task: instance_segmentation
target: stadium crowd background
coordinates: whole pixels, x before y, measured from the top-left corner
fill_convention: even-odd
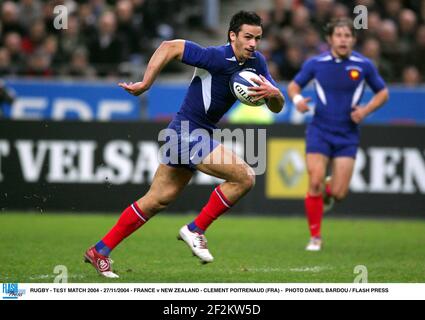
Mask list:
[[[212,10],[205,5],[217,5],[219,1],[175,0],[121,0],[117,1],[97,0],[84,1],[80,0],[56,1],[20,0],[16,1],[1,1],[0,48],[0,76],[73,77],[96,78],[110,78],[125,77],[141,71],[155,48],[164,40],[182,37],[192,30],[202,30],[205,38],[220,38],[226,42],[226,34],[221,34],[218,30],[205,23],[205,10]],[[424,82],[425,65],[425,1],[405,0],[358,0],[354,1],[340,0],[273,0],[271,9],[257,9],[264,22],[264,34],[260,49],[268,60],[271,73],[276,80],[291,80],[306,59],[327,49],[324,33],[324,25],[333,17],[353,16],[353,8],[357,5],[365,5],[368,9],[368,29],[358,32],[357,50],[372,59],[387,82],[416,86]],[[59,30],[54,28],[54,7],[62,4],[68,8],[68,29]],[[179,71],[179,67],[169,68],[168,72]]]

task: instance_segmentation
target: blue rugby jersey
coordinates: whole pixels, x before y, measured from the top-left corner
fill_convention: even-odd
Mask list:
[[[376,93],[385,88],[384,81],[373,64],[369,59],[358,53],[353,51],[350,57],[344,59],[334,58],[330,51],[317,56],[306,61],[299,73],[295,76],[294,81],[302,88],[307,85],[310,80],[314,79],[314,87],[318,98],[312,123],[320,127],[334,131],[357,130],[357,125],[351,119],[352,108],[358,104],[364,92],[366,83]]]
[[[256,73],[262,75],[270,81],[273,85],[277,86],[275,82],[270,75],[264,56],[260,53],[256,51],[251,57],[243,63],[238,62],[230,44],[221,46],[204,48],[190,41],[185,41],[185,47],[182,62],[195,67],[194,75],[191,82],[180,110],[176,116],[176,120],[187,119],[199,126],[210,130],[216,128],[216,124],[230,108],[236,100],[230,90],[229,81],[233,73],[245,69]]]

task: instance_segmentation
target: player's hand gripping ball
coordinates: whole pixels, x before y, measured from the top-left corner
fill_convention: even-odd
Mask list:
[[[250,91],[247,89],[250,87],[258,87],[259,85],[251,80],[253,78],[257,79],[261,82],[261,78],[256,74],[250,71],[243,70],[233,74],[230,80],[230,88],[233,94],[238,100],[244,104],[251,106],[260,106],[266,103],[265,99],[259,99],[258,101],[254,101],[255,97],[250,96]]]

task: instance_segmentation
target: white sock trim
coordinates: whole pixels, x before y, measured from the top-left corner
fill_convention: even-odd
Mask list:
[[[136,208],[135,209],[134,204],[131,204],[131,206],[133,210],[137,215],[139,218],[145,222],[146,222],[146,219],[141,216],[138,212]]]
[[[232,207],[228,205],[226,201],[225,201],[217,190],[218,189],[214,189],[214,191],[215,191],[222,202],[227,208],[231,208]]]

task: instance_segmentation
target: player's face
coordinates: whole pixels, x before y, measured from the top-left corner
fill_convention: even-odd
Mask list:
[[[336,27],[331,37],[328,37],[328,41],[331,47],[332,53],[336,56],[342,58],[348,57],[351,53],[355,43],[355,38],[352,33],[349,27],[345,26]]]
[[[235,54],[239,61],[248,59],[253,55],[258,46],[262,36],[262,28],[259,26],[243,24],[240,31],[236,34],[233,32],[230,33],[230,37],[233,49]]]

